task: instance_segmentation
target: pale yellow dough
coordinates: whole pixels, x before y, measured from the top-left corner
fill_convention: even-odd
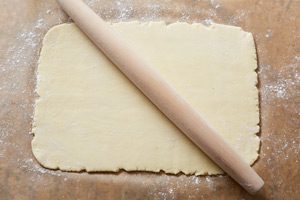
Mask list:
[[[45,36],[38,66],[37,91],[39,97],[36,102],[33,126],[34,138],[32,142],[32,149],[35,156],[40,163],[47,168],[76,171],[82,170],[93,171],[143,170],[157,172],[161,170],[170,173],[177,173],[181,171],[186,174],[215,174],[223,172],[214,164],[192,143],[145,97],[125,77],[87,38],[74,24],[64,24],[52,28]],[[259,137],[255,134],[259,131],[258,92],[256,87],[257,77],[255,70],[257,66],[255,47],[252,35],[236,27],[214,24],[208,27],[201,24],[174,23],[169,25],[161,22],[146,23],[128,22],[112,24],[113,29],[117,32],[150,63],[152,67],[156,68],[169,83],[200,112],[203,117],[226,139],[249,164],[257,160],[259,145]]]

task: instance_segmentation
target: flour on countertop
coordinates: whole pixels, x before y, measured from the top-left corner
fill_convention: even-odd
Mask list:
[[[21,31],[17,34],[14,42],[7,51],[7,58],[4,63],[1,64],[0,68],[1,68],[0,72],[1,76],[7,77],[8,80],[1,84],[0,91],[9,94],[4,99],[0,99],[1,108],[3,112],[10,112],[10,110],[6,110],[6,108],[10,109],[13,107],[18,113],[18,117],[29,123],[32,119],[33,104],[31,99],[34,95],[34,91],[29,90],[29,85],[32,85],[35,81],[35,76],[32,74],[37,65],[37,60],[43,37],[46,32],[53,24],[48,24],[45,20],[46,16],[40,16],[35,22],[29,25],[23,25]],[[18,123],[18,121],[13,121],[9,123],[4,121],[4,124],[1,120],[0,139],[0,158],[6,154],[8,149],[11,148],[15,149],[17,159],[13,160],[16,162],[16,166],[22,170],[29,172],[33,172],[31,177],[31,181],[37,181],[42,175],[47,174],[57,176],[61,176],[62,172],[53,171],[41,167],[32,157],[31,152],[24,152],[22,146],[25,145],[21,142],[31,142],[30,136],[27,141],[17,142],[12,138],[15,137],[19,134],[24,134],[28,133],[23,130],[13,131],[14,123]],[[19,97],[22,94],[22,101],[15,102],[14,99],[15,96]],[[45,14],[50,15],[53,11],[49,10]],[[56,22],[61,23],[60,15]],[[22,78],[29,75],[28,74],[32,75],[27,79]],[[28,132],[32,128],[28,126]]]
[[[27,72],[29,68],[32,69],[36,68],[38,55],[41,47],[42,40],[44,35],[51,27],[64,21],[71,21],[61,15],[58,15],[54,25],[54,23],[49,24],[46,18],[56,15],[54,10],[50,8],[45,10],[45,13],[38,17],[36,21],[30,25],[23,27],[22,31],[19,32],[16,37],[16,42],[8,49],[9,55],[5,63],[1,67],[1,71],[5,73],[19,71],[25,71],[22,73],[10,73],[13,74],[22,74]],[[25,171],[33,173],[32,181],[38,180],[42,176],[46,174],[54,176],[61,176],[65,174],[59,171],[48,170],[42,167],[30,156],[30,152],[23,152],[21,146],[10,139],[8,143],[6,138],[10,136],[9,131],[11,128],[11,124],[2,124],[0,132],[0,157],[4,155],[7,147],[16,148],[19,155],[16,161],[19,168]],[[113,9],[105,10],[101,13],[102,17],[116,21],[124,21],[128,20],[132,17],[134,10],[132,3],[125,1],[115,1],[116,6],[114,10]],[[167,8],[155,3],[151,3],[146,6],[146,10],[144,14],[141,18],[141,21],[152,21],[161,18],[161,11]],[[10,91],[23,93],[30,93],[30,95],[35,95],[33,91],[28,91],[26,85],[24,85],[18,81],[18,76],[11,77],[15,82],[8,82],[3,85],[1,85],[0,90]],[[25,100],[19,104],[20,110],[28,111],[29,110],[33,110],[33,106],[32,102],[28,100]],[[205,183],[208,179],[203,180],[199,177],[194,177],[185,184],[193,184],[197,185],[201,183]],[[189,10],[186,8],[181,14],[180,21],[189,20]],[[32,113],[24,112],[23,113],[22,117],[32,119]],[[170,188],[167,192],[169,196],[174,196],[175,188]],[[88,2],[91,7],[95,6],[97,1],[92,1]],[[208,26],[214,21],[210,19],[205,19]],[[34,83],[36,78],[32,76],[29,81]],[[164,197],[168,196],[163,192],[157,194]],[[214,6],[219,8],[219,4],[215,1]],[[117,10],[117,16],[114,15],[115,10]],[[65,176],[64,181],[68,180]],[[216,15],[213,12],[211,16]],[[113,15],[115,19],[111,19]],[[210,186],[212,182],[208,182]]]
[[[273,77],[274,81],[270,82],[264,84],[262,88],[261,87],[262,100],[266,101],[270,101],[274,99],[275,98],[284,99],[288,99],[289,97],[300,96],[300,63],[294,63],[283,67],[278,73],[276,70],[272,69],[272,66],[268,65],[261,66],[260,69],[259,74],[263,75],[266,74],[270,74],[275,77]],[[262,79],[268,78],[266,77],[262,77]]]
[[[28,26],[22,25],[23,29],[16,37],[16,41],[7,51],[7,59],[0,67],[0,75],[8,77],[11,81],[5,82],[0,85],[0,92],[6,92],[11,96],[27,93],[33,93],[33,91],[29,91],[25,84],[20,82],[18,77],[28,74],[26,71],[35,69],[37,65],[37,59],[41,44],[42,39],[47,30],[51,27],[56,24],[62,23],[66,19],[61,14],[57,16],[56,10],[47,8],[43,14],[32,24]],[[294,58],[295,63],[285,66],[282,71],[277,72],[269,65],[264,65],[260,67],[259,75],[262,79],[266,80],[265,74],[273,74],[275,80],[263,83],[265,84],[260,88],[262,103],[271,104],[275,106],[282,106],[282,103],[276,101],[286,102],[283,107],[291,112],[300,116],[299,106],[293,104],[289,104],[288,99],[297,95],[300,96],[300,73],[299,69],[300,61],[300,54],[296,54]],[[17,149],[19,159],[16,160],[18,167],[25,171],[33,172],[32,181],[35,181],[45,174],[53,176],[64,176],[66,173],[50,170],[43,168],[32,158],[31,154],[27,152],[23,152],[20,144],[8,139],[19,134],[27,134],[23,132],[17,133],[9,131],[13,129],[14,124],[2,122],[0,132],[0,158],[8,154],[6,151],[8,147]],[[288,160],[289,153],[300,155],[300,135],[292,139],[286,136],[290,133],[281,133],[284,135],[283,139],[279,139],[271,135],[260,137],[263,145],[272,144],[273,147],[267,145],[266,149],[271,151],[271,155],[266,156],[263,151],[260,159],[266,159],[266,167],[274,167],[276,160],[281,159]],[[134,15],[135,8],[131,1],[122,0],[112,1],[116,5],[115,9],[97,9],[103,18],[112,21],[123,21],[130,20]],[[178,182],[183,181],[183,187],[190,185],[196,186],[199,191],[199,186],[203,184],[211,188],[211,190],[216,190],[214,183],[214,177],[178,177]],[[142,21],[160,20],[162,17],[162,12],[167,8],[162,5],[156,3],[152,3],[146,6],[146,10],[141,17]],[[216,10],[222,8],[222,4],[217,0],[211,0],[210,2],[213,8],[208,11],[199,9],[192,12],[205,13],[211,18],[202,19],[202,22],[207,25],[211,24],[217,16]],[[32,118],[32,113],[25,112],[32,109],[33,105],[27,95],[23,102],[16,102],[20,112],[20,116],[27,120]],[[162,190],[158,193],[155,191],[148,191],[153,195],[157,195],[161,198],[168,199],[177,199],[176,191],[179,185],[169,185],[166,189]],[[235,15],[229,18],[227,23],[234,25],[248,17],[248,14],[245,10],[237,10]],[[181,9],[179,20],[183,21],[190,19],[191,8]],[[3,112],[10,112],[5,108],[10,106],[9,98],[0,99],[0,104]],[[268,39],[272,38],[273,34],[272,30],[268,29],[263,35]],[[97,6],[98,0],[89,0],[88,3],[91,7]],[[56,22],[49,25],[46,19],[54,16]],[[169,176],[165,176],[165,185],[169,184],[171,179]],[[297,118],[291,118],[289,123],[297,123]],[[35,77],[31,76],[29,81],[34,83]],[[295,160],[296,164],[300,162],[300,156],[299,159]],[[68,181],[67,174],[63,181]],[[284,74],[288,74],[288,78],[284,78]]]
[[[266,38],[269,38],[273,36],[273,33],[271,29],[267,29],[267,31],[265,35]]]
[[[282,121],[282,125],[289,127],[290,125],[294,126],[299,124],[300,111],[299,104],[296,99],[300,97],[300,62],[296,60],[296,62],[292,61],[292,63],[285,66],[278,70],[274,69],[271,65],[262,65],[259,72],[263,84],[261,88],[261,104],[266,104],[281,108],[285,113],[289,113],[290,117],[284,121]],[[278,162],[283,160],[285,161],[289,160],[289,155],[300,155],[300,142],[299,127],[293,131],[295,132],[287,132],[285,128],[278,130],[272,130],[275,134],[262,135],[261,138],[262,143],[269,154],[267,156],[263,151],[260,159],[266,160],[266,167],[274,167]],[[262,115],[262,120],[271,123],[273,122],[268,119],[271,115],[280,117],[282,113],[278,112],[276,113],[271,110],[268,111],[269,115]],[[297,163],[300,162],[300,156],[293,156],[293,162]],[[279,139],[276,134],[280,133],[281,137]],[[276,123],[272,125],[276,128]],[[290,137],[291,135],[295,135],[294,137]],[[292,101],[289,99],[295,99]],[[277,177],[278,179],[283,177]]]

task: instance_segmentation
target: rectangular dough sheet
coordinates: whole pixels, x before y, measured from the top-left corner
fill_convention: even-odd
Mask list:
[[[128,171],[137,170],[158,172],[162,170],[168,173],[203,174],[217,174],[223,172],[213,163],[191,142],[137,89],[126,78],[87,38],[74,24],[63,24],[53,27],[44,38],[38,66],[37,91],[39,97],[36,101],[33,128],[34,137],[32,143],[32,150],[39,163],[47,168],[71,171],[116,171],[123,169]],[[230,143],[249,164],[253,163],[258,157],[259,139],[256,134],[259,130],[259,124],[257,77],[255,70],[257,66],[255,47],[252,35],[237,27],[214,24],[207,26],[199,24],[175,23],[168,25],[162,22],[139,23],[134,21],[111,24],[112,28],[116,31],[149,62],[150,66],[155,67],[171,85],[200,112],[203,117]]]

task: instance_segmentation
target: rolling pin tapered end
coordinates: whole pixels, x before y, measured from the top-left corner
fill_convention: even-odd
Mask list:
[[[264,185],[264,181],[258,176],[257,180],[256,178],[256,183],[250,186],[245,185],[243,186],[250,194],[254,195],[260,191],[263,187]]]

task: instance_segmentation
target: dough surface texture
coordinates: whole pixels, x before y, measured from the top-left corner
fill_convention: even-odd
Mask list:
[[[116,171],[123,169],[130,171],[163,171],[174,174],[181,172],[188,174],[217,174],[223,172],[211,161],[154,106],[87,38],[74,24],[62,24],[52,28],[45,36],[39,60],[36,91],[39,96],[36,101],[33,126],[34,137],[32,141],[32,150],[39,163],[48,168],[70,171]],[[139,23],[135,22],[120,22],[111,25],[124,39],[144,57],[152,67],[156,68],[167,81],[226,139],[250,165],[258,158],[259,139],[256,134],[259,130],[259,120],[257,78],[255,70],[257,66],[255,46],[252,34],[244,31],[237,27],[215,24],[208,26],[200,24],[175,23],[168,25],[162,22]]]

